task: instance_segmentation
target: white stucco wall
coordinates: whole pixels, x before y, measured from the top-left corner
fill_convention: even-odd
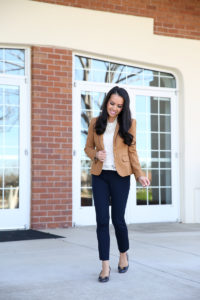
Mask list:
[[[200,195],[199,191],[200,187],[200,180],[199,176],[200,162],[199,150],[200,146],[200,102],[199,83],[200,77],[199,73],[200,67],[200,41],[155,35],[153,33],[153,19],[91,10],[44,3],[25,0],[0,0],[0,9],[1,13],[0,24],[0,44],[4,46],[13,45],[38,45],[63,47],[92,55],[93,54],[111,59],[118,59],[129,64],[139,64],[149,67],[157,67],[173,73],[177,76],[179,93],[179,102],[180,152],[179,154],[180,160],[181,221],[185,222],[200,222]]]

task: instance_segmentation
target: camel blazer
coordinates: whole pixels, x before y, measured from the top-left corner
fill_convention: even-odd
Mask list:
[[[131,127],[129,131],[133,136],[133,140],[131,145],[129,146],[124,143],[122,138],[119,136],[118,132],[119,128],[119,124],[117,123],[114,134],[113,141],[113,151],[116,170],[120,176],[124,177],[129,175],[134,174],[136,181],[139,176],[145,176],[141,169],[136,149],[136,120],[132,118],[132,123]],[[101,135],[97,135],[94,128],[97,118],[93,118],[90,123],[88,133],[86,144],[84,150],[87,155],[92,161],[91,174],[100,175],[102,170],[103,162],[95,158],[96,152],[101,151],[99,150],[104,150],[103,138],[103,134]]]

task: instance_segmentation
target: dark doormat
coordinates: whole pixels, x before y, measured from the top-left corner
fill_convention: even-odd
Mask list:
[[[30,229],[31,230],[16,230],[0,231],[0,242],[4,242],[17,241],[25,240],[42,239],[50,239],[55,238],[53,239],[61,238],[65,238],[62,236],[60,236],[52,234],[34,230]]]

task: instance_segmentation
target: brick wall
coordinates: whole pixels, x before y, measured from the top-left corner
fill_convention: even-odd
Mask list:
[[[71,51],[63,49],[40,47],[32,47],[32,177],[31,228],[44,228],[67,227],[72,225],[72,55]]]
[[[70,50],[47,47],[32,47],[32,197],[31,228],[46,228],[67,227],[72,225],[72,53]],[[154,18],[154,33],[159,34],[178,37],[196,39],[200,39],[200,0],[194,0],[97,0],[35,0],[37,1],[92,9]]]
[[[131,0],[61,0],[37,0],[35,1],[45,2],[64,5],[68,6],[79,7],[97,10],[108,11],[116,13],[120,13],[133,15],[138,16],[142,16],[154,18],[154,33],[163,35],[186,38],[196,39],[200,39],[200,0]]]

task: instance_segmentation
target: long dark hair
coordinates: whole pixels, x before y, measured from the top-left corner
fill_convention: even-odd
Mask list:
[[[128,131],[130,129],[131,125],[131,114],[129,104],[130,106],[130,99],[128,94],[126,90],[117,86],[115,86],[108,92],[105,98],[101,107],[102,111],[98,118],[97,119],[95,126],[95,130],[98,135],[100,135],[104,133],[106,129],[108,116],[107,109],[107,104],[112,94],[115,94],[121,96],[124,100],[123,106],[122,110],[118,116],[117,119],[119,125],[119,129],[118,133],[123,139],[125,144],[129,145],[132,143],[133,137]]]

